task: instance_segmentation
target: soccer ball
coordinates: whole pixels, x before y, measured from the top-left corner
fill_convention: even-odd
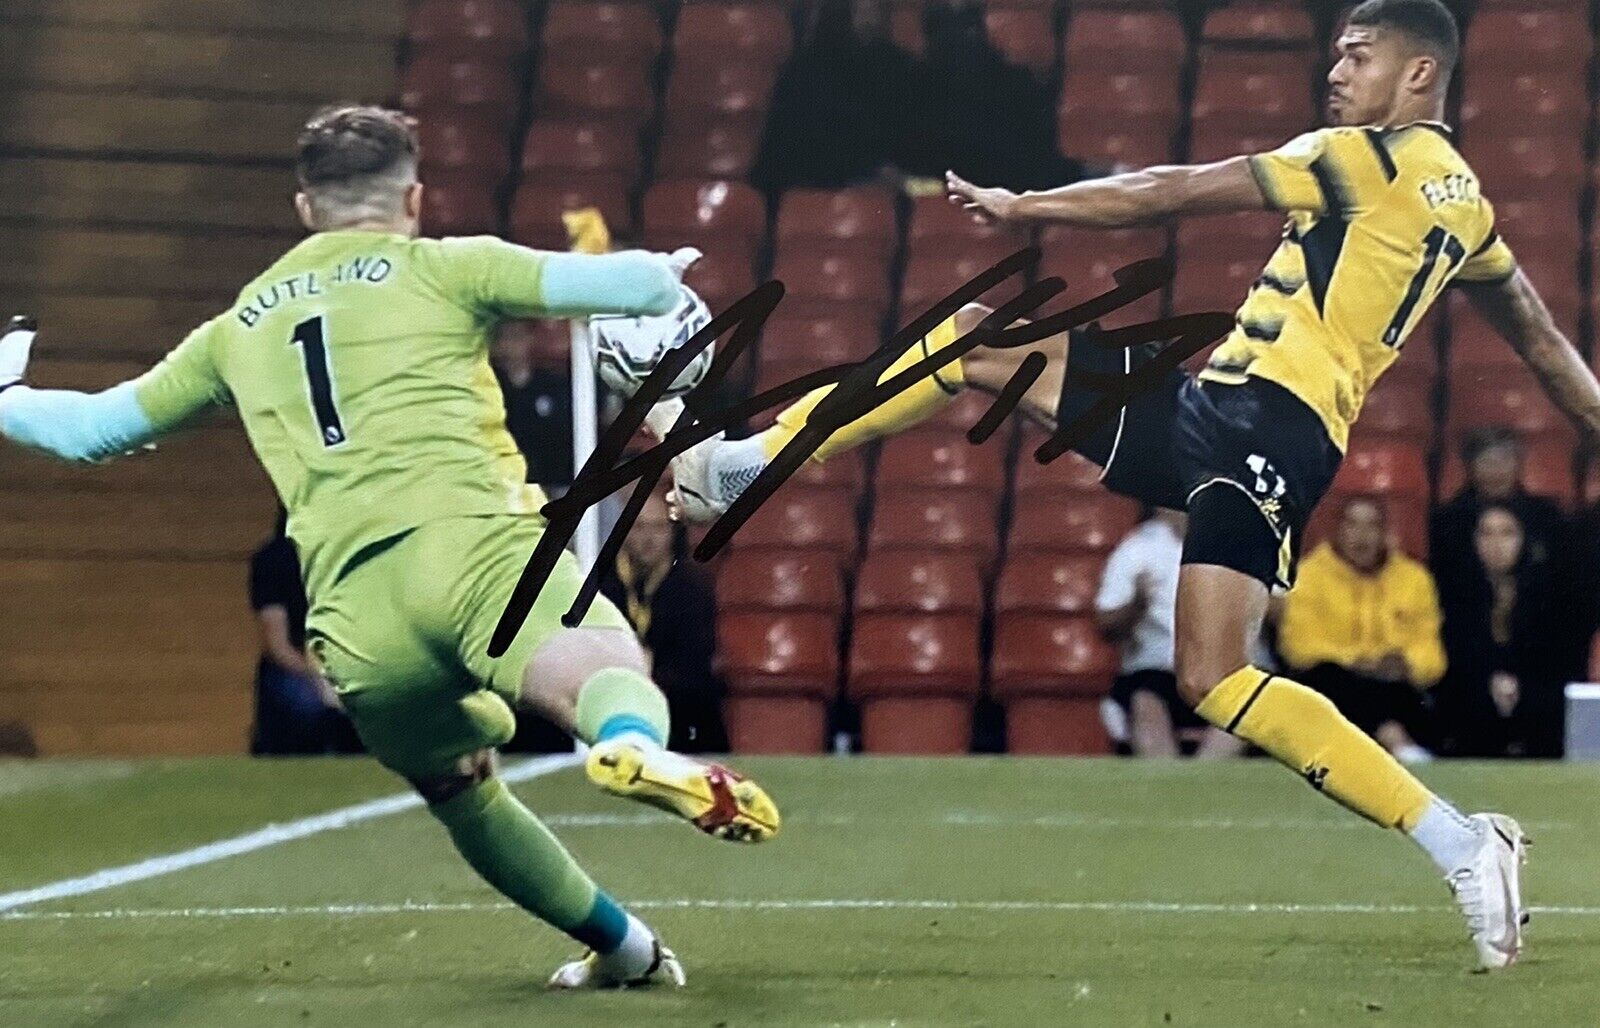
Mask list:
[[[711,315],[703,300],[687,286],[681,286],[679,301],[669,313],[657,316],[595,316],[590,319],[592,354],[599,377],[609,388],[625,397],[632,396],[650,373],[670,351],[682,345],[711,321]],[[704,378],[714,358],[713,347],[707,346],[698,353],[669,386],[661,399],[680,397],[695,388]]]

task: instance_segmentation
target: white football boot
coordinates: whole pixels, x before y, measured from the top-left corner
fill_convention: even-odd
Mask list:
[[[597,989],[642,987],[662,984],[682,988],[686,983],[686,976],[682,966],[675,954],[654,940],[654,962],[641,974],[629,977],[608,966],[606,958],[589,950],[582,957],[559,967],[548,982],[550,989]]]
[[[1515,820],[1505,815],[1479,813],[1469,819],[1483,827],[1482,841],[1469,863],[1446,876],[1446,881],[1465,917],[1478,954],[1480,970],[1487,971],[1508,967],[1516,961],[1522,948],[1522,930],[1528,916],[1522,904],[1520,874],[1529,841]]]
[[[37,324],[31,317],[18,316],[12,318],[0,336],[0,389],[22,382],[25,376],[31,348],[37,333]]]

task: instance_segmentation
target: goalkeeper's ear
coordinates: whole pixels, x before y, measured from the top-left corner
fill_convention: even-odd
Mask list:
[[[0,390],[19,383],[24,379],[32,344],[37,332],[36,320],[27,316],[15,316],[9,322],[0,338]]]

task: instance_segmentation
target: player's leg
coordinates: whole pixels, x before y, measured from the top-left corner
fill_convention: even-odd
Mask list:
[[[653,934],[599,890],[550,831],[494,776],[493,749],[513,737],[516,720],[504,699],[486,690],[463,690],[463,671],[454,661],[441,660],[432,636],[444,619],[436,614],[448,606],[450,577],[423,565],[432,529],[425,525],[349,571],[322,596],[315,596],[307,633],[312,652],[336,689],[369,753],[416,787],[463,857],[487,882],[526,911],[589,947],[596,954],[587,984],[629,981],[658,974],[677,982],[683,975],[670,954],[659,950]]]
[[[444,825],[459,852],[488,883],[525,910],[589,948],[591,954],[559,969],[549,983],[556,988],[641,983],[657,976],[681,986],[685,978],[675,955],[662,947],[655,933],[598,887],[549,830],[494,774],[493,750],[484,749],[462,756],[451,768],[432,773],[412,773],[411,782],[427,802],[430,812]]]
[[[448,563],[463,569],[448,603],[450,640],[467,672],[499,700],[534,709],[592,747],[585,766],[590,779],[607,791],[666,809],[709,834],[732,841],[759,842],[774,836],[781,825],[776,805],[756,783],[720,765],[693,760],[665,749],[670,728],[667,701],[648,674],[646,658],[628,622],[609,600],[597,596],[579,627],[564,628],[561,620],[585,578],[570,552],[563,552],[518,633],[500,659],[487,657],[490,635],[544,527],[539,519],[511,517],[453,518],[429,525],[432,551],[423,555],[423,568]]]
[[[1208,722],[1252,743],[1307,780],[1316,789],[1381,826],[1401,829],[1422,847],[1445,875],[1466,913],[1483,967],[1502,967],[1514,960],[1520,947],[1521,911],[1516,869],[1524,841],[1514,821],[1497,815],[1466,816],[1432,793],[1381,746],[1342,715],[1327,698],[1289,678],[1264,671],[1250,664],[1249,642],[1256,637],[1268,602],[1267,573],[1248,573],[1237,568],[1254,564],[1248,553],[1272,553],[1278,543],[1250,497],[1230,482],[1222,482],[1200,491],[1192,501],[1176,610],[1176,651],[1179,691]]]
[[[706,833],[732,841],[757,842],[770,838],[781,826],[776,805],[758,784],[724,766],[687,757],[665,748],[669,730],[667,701],[645,671],[645,655],[631,629],[615,627],[580,627],[555,631],[535,649],[522,674],[519,697],[591,746],[585,769],[590,779],[608,792],[655,806],[684,818]],[[622,618],[603,597],[596,600],[599,619]]]
[[[1067,336],[1065,332],[1026,348],[1002,349],[976,348],[829,435],[811,456],[818,462],[882,437],[904,431],[935,415],[966,387],[998,395],[1031,351],[1047,355],[1046,368],[1020,398],[1019,409],[1034,419],[1052,426],[1065,372]],[[801,432],[815,407],[836,387],[826,386],[808,393],[782,410],[771,427],[746,439],[731,441],[716,437],[681,454],[673,461],[674,507],[694,521],[712,520],[723,512],[781,450]],[[880,375],[879,382],[888,380],[966,335],[992,311],[988,306],[968,304],[911,347]],[[681,401],[669,401],[654,408],[646,424],[660,438],[682,412]]]

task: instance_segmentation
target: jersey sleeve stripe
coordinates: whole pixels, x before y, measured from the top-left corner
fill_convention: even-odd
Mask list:
[[[1499,241],[1498,232],[1492,231],[1482,244],[1469,255],[1469,259],[1474,258],[1484,253]]]
[[[1247,164],[1261,191],[1267,202],[1267,209],[1280,210],[1286,209],[1281,197],[1275,187],[1271,174],[1264,165],[1259,155],[1252,155],[1247,157]]]
[[[1337,167],[1325,157],[1320,157],[1311,162],[1310,169],[1317,183],[1323,198],[1323,210],[1329,214],[1345,217],[1351,208],[1348,194],[1343,185]]]
[[[1391,182],[1397,177],[1398,172],[1392,156],[1385,145],[1382,133],[1375,129],[1367,128],[1364,133],[1382,167],[1387,180]]]

